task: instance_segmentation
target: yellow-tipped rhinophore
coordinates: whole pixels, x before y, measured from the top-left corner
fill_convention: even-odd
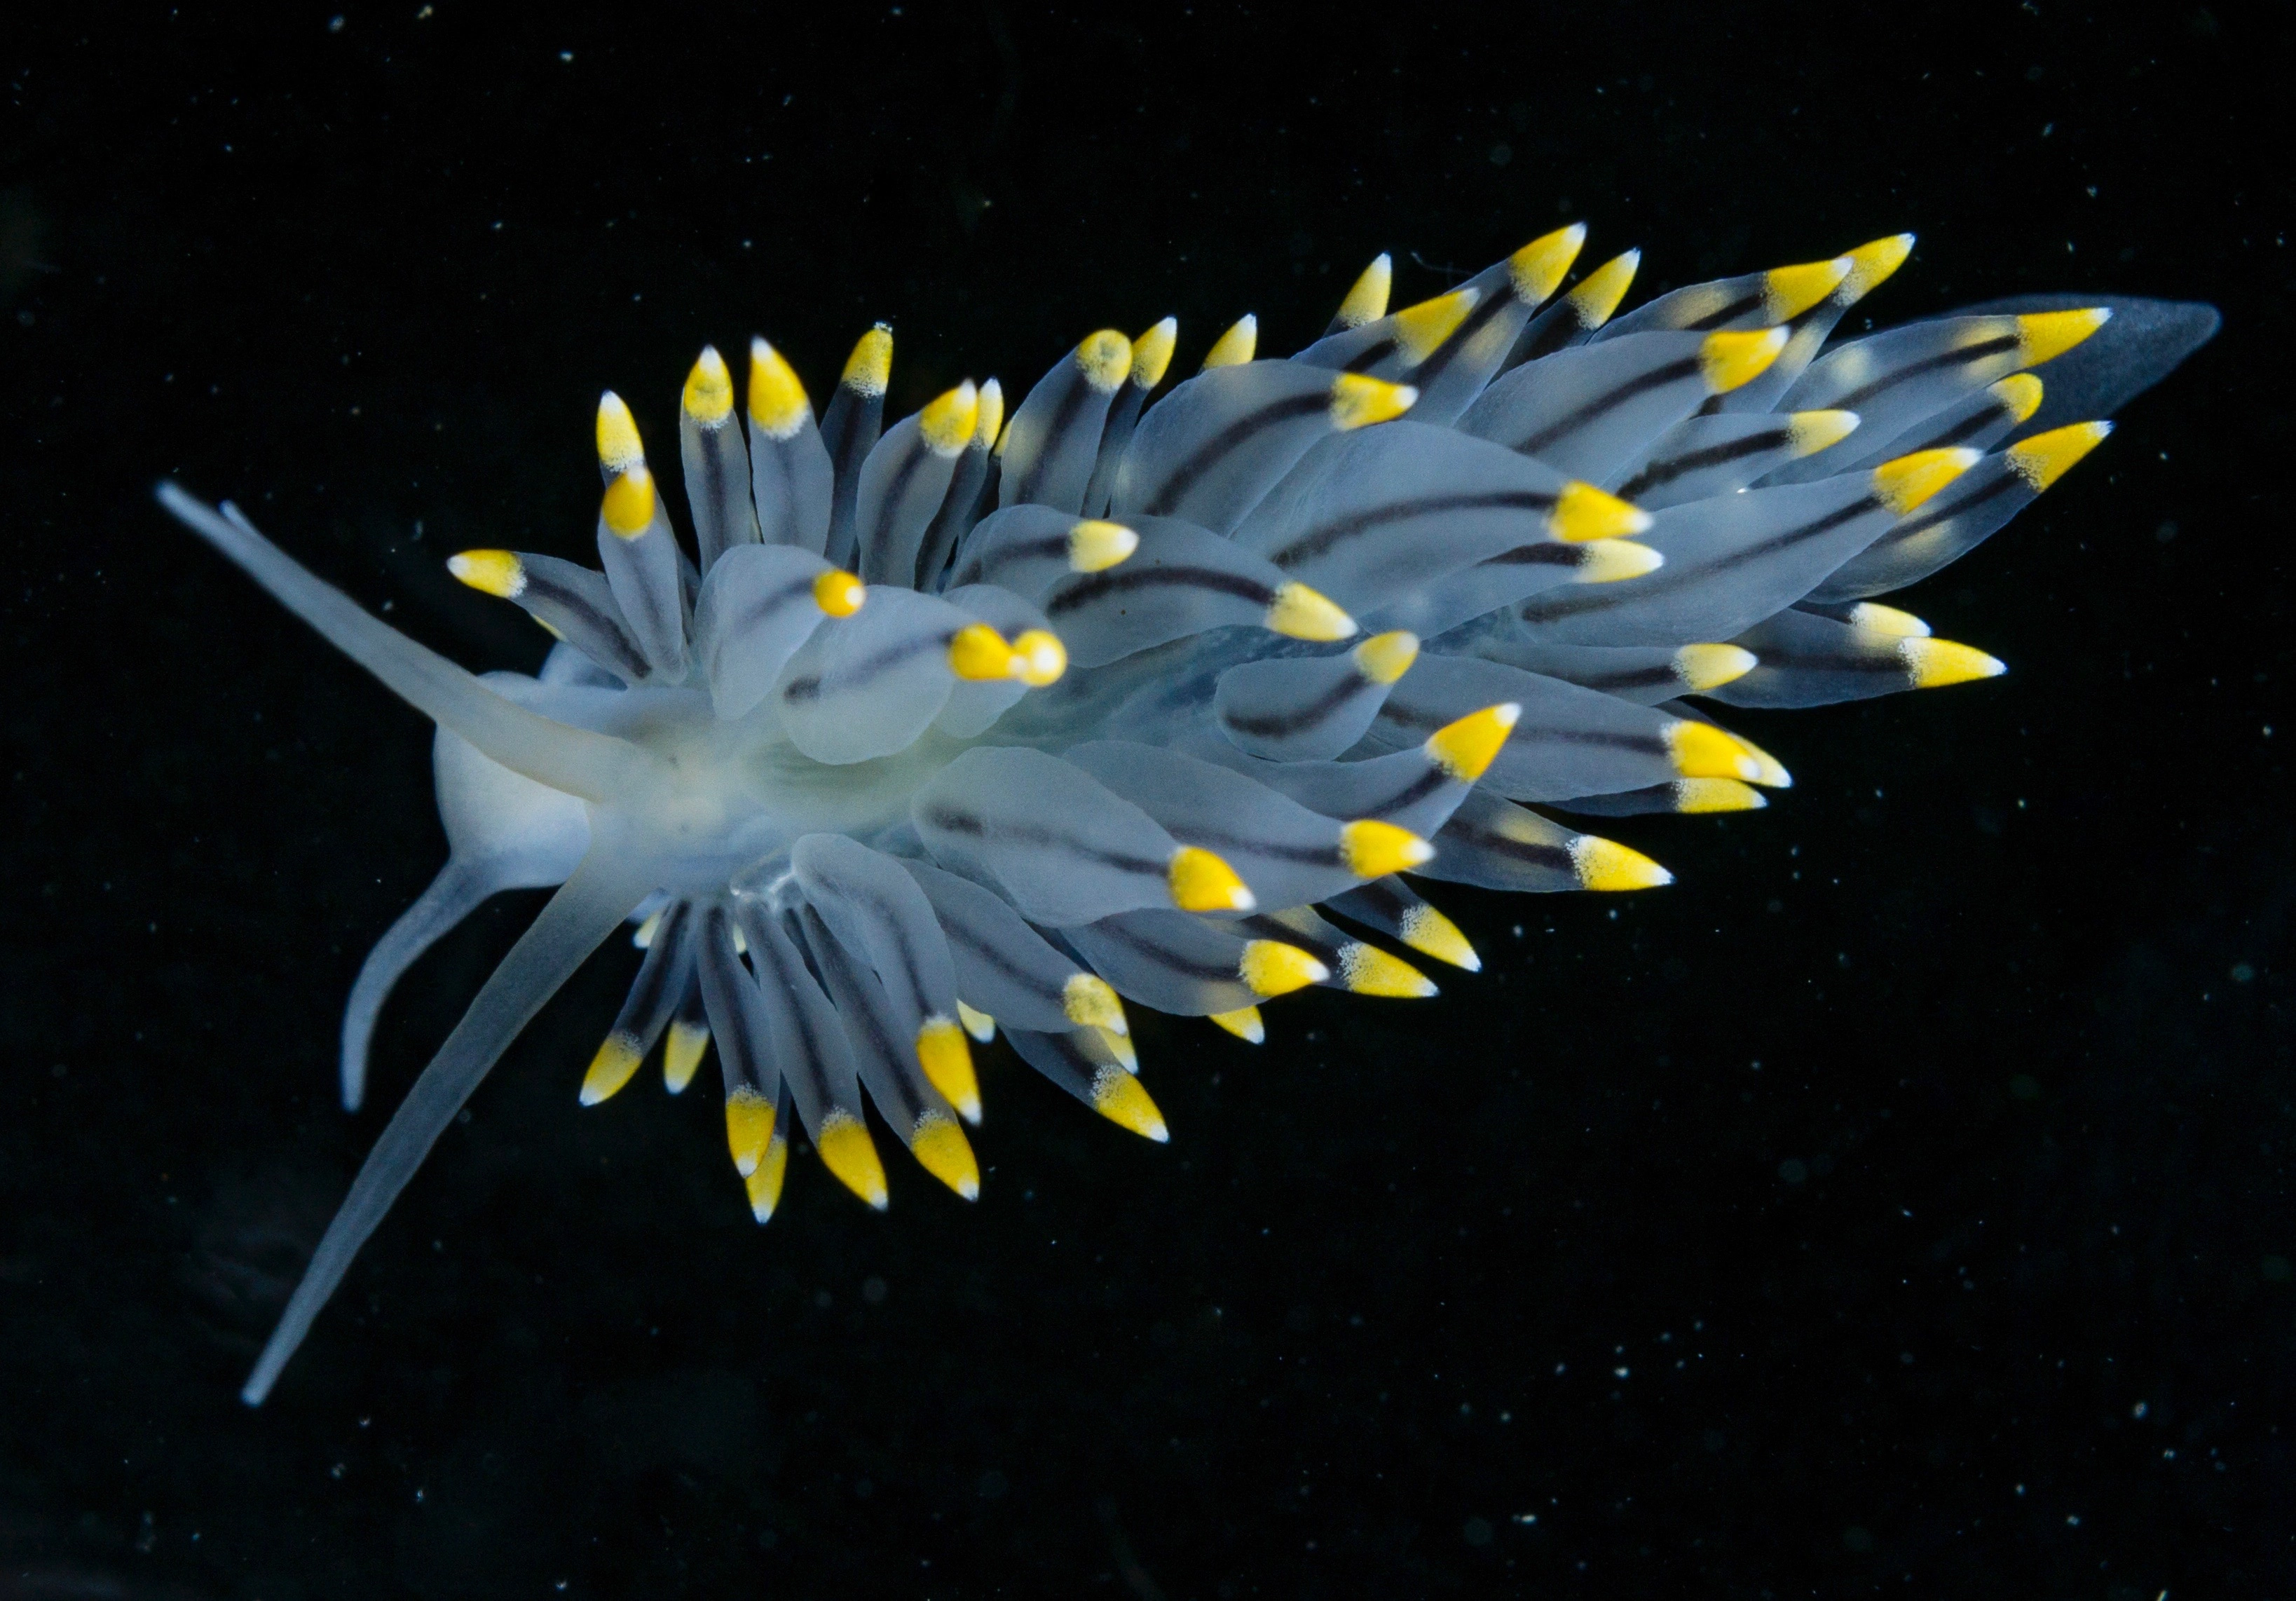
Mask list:
[[[1333,427],[1344,431],[1388,421],[1403,415],[1417,400],[1418,390],[1408,384],[1390,383],[1361,374],[1342,373],[1333,382],[1331,392],[1330,415]]]
[[[1095,1027],[1117,1037],[1128,1037],[1128,1024],[1119,995],[1105,981],[1094,974],[1079,972],[1067,980],[1062,991],[1063,1012],[1070,1021],[1080,1027]]]
[[[861,609],[866,599],[866,587],[856,574],[832,568],[817,575],[812,585],[812,592],[816,603],[824,613],[833,618],[849,617]]]
[[[1160,1112],[1136,1077],[1120,1067],[1105,1064],[1095,1071],[1091,1091],[1093,1107],[1104,1117],[1134,1133],[1160,1144],[1168,1141],[1168,1130]]]
[[[753,428],[768,439],[782,440],[793,437],[811,415],[810,403],[800,381],[786,360],[763,338],[752,338],[746,406]]]
[[[1365,880],[1381,878],[1423,865],[1435,855],[1434,849],[1425,839],[1408,830],[1376,818],[1365,818],[1348,823],[1341,827],[1341,858],[1349,872]]]
[[[744,1177],[744,1187],[756,1221],[761,1225],[768,1221],[776,1209],[783,1191],[787,1165],[788,1144],[785,1135],[780,1135],[769,1143],[765,1154],[755,1170]]]
[[[1102,394],[1111,392],[1128,378],[1134,354],[1129,338],[1112,329],[1102,329],[1087,336],[1075,349],[1074,358],[1088,386]]]
[[[746,1178],[757,1170],[771,1140],[776,1118],[774,1102],[746,1085],[729,1092],[724,1106],[729,1151],[737,1172]]]
[[[980,1192],[980,1167],[971,1146],[959,1126],[934,1110],[922,1115],[913,1131],[908,1147],[921,1166],[966,1201],[976,1200]]]
[[[957,1003],[958,1018],[961,1024],[976,1042],[986,1044],[994,1039],[996,1028],[994,1018],[972,1007],[960,999]]]
[[[1578,546],[1581,559],[1571,581],[1587,584],[1618,582],[1643,576],[1665,565],[1660,552],[1629,539],[1611,538],[1592,540]]]
[[[1437,986],[1419,971],[1383,949],[1356,940],[1343,947],[1339,955],[1341,981],[1353,994],[1388,998],[1426,998],[1439,993]]]
[[[1136,550],[1139,541],[1136,531],[1119,523],[1099,520],[1082,520],[1071,527],[1068,538],[1068,564],[1072,571],[1081,573],[1098,572],[1119,564]]]
[[[608,529],[622,539],[634,539],[644,534],[652,522],[656,508],[656,490],[652,475],[642,460],[615,478],[604,492],[601,513]]]
[[[1849,272],[1833,291],[1834,301],[1844,308],[1856,303],[1892,275],[1909,256],[1917,237],[1909,232],[1874,240],[1844,253],[1852,265]]]
[[[459,553],[448,558],[447,563],[450,574],[461,582],[482,593],[500,598],[513,599],[525,589],[527,578],[517,554],[506,550],[478,549]]]
[[[1259,999],[1273,998],[1322,981],[1330,976],[1330,970],[1311,953],[1285,942],[1264,939],[1249,940],[1238,965],[1238,975]]]
[[[848,359],[840,377],[841,385],[865,397],[882,396],[889,383],[893,342],[890,326],[882,322],[874,324],[857,343]]]
[[[1682,815],[1704,815],[1765,809],[1769,802],[1759,791],[1734,778],[1701,777],[1678,779],[1673,782],[1673,810]]]
[[[1249,1006],[1232,1011],[1208,1014],[1208,1020],[1226,1032],[1247,1043],[1257,1045],[1264,1043],[1266,1036],[1264,1022],[1257,1006]]]
[[[1795,265],[1769,270],[1764,275],[1764,315],[1770,323],[1784,323],[1828,297],[1849,276],[1856,264],[1846,255],[1824,261]]]
[[[1527,306],[1538,306],[1553,295],[1582,250],[1587,232],[1584,223],[1575,223],[1539,237],[1518,250],[1508,259],[1510,283],[1516,299]]]
[[[884,1169],[865,1127],[852,1114],[840,1108],[832,1108],[824,1116],[816,1144],[824,1163],[840,1181],[873,1208],[883,1211],[889,1202]]]
[[[1358,630],[1352,618],[1322,594],[1295,580],[1280,585],[1263,618],[1265,627],[1286,636],[1316,642],[1332,642],[1352,636]]]
[[[715,427],[729,418],[733,406],[733,388],[731,375],[726,363],[713,346],[705,346],[687,377],[682,397],[683,411],[705,426]]]
[[[1964,447],[1917,451],[1882,464],[1872,470],[1872,482],[1874,497],[1887,508],[1903,516],[1918,508],[1981,458],[1979,451]]]
[[[602,469],[609,477],[620,475],[644,465],[645,457],[635,421],[626,403],[612,390],[603,392],[595,418],[595,445]]]
[[[1640,250],[1632,249],[1595,268],[1565,297],[1571,314],[1583,329],[1592,332],[1607,323],[1629,289],[1639,267]]]
[[[2028,373],[2016,373],[1988,386],[1988,392],[2013,423],[2021,423],[2030,418],[2038,408],[2045,395],[2044,381]]]
[[[1505,702],[1478,710],[1445,726],[1429,737],[1423,748],[1430,760],[1449,778],[1471,784],[1480,778],[1493,761],[1521,716],[1521,705]]]
[[[1173,854],[1168,867],[1168,880],[1174,904],[1181,910],[1194,912],[1242,912],[1252,910],[1258,903],[1249,888],[1221,857],[1200,847],[1183,845]]]
[[[1392,266],[1390,255],[1382,252],[1368,265],[1352,285],[1338,308],[1336,319],[1342,329],[1352,329],[1377,320],[1385,315],[1390,291]]]
[[[1857,631],[1868,636],[1890,638],[1928,636],[1931,632],[1930,625],[1923,620],[1907,612],[1870,601],[1857,603],[1850,608],[1848,620]]]
[[[1401,917],[1397,937],[1413,950],[1470,972],[1480,972],[1481,965],[1479,955],[1456,924],[1434,907],[1423,903],[1408,908]]]
[[[1013,649],[994,628],[985,623],[974,622],[957,630],[950,638],[947,653],[949,668],[959,678],[973,682],[1002,680],[1015,677],[1016,660]]]
[[[2016,444],[2006,452],[2010,466],[2036,492],[2046,490],[2108,436],[2115,426],[2108,420],[2076,423],[2035,435]]]
[[[1751,332],[1718,332],[1707,335],[1702,345],[1699,357],[1703,380],[1710,394],[1732,392],[1763,374],[1775,361],[1789,338],[1788,331],[1781,325]]]
[[[1393,316],[1397,350],[1407,365],[1415,365],[1424,362],[1463,323],[1481,298],[1479,289],[1464,287],[1408,307]]]
[[[1751,782],[1759,779],[1761,766],[1749,748],[1733,735],[1711,725],[1685,718],[1668,727],[1664,735],[1676,772],[1684,777],[1733,777]]]
[[[977,423],[979,390],[970,379],[929,402],[918,415],[919,434],[931,453],[945,458],[960,455],[972,441]]]
[[[2027,366],[2042,365],[2085,341],[2112,319],[2112,312],[2102,307],[2057,312],[2025,314],[2016,317],[2020,363]]]
[[[1357,671],[1369,682],[1389,686],[1399,680],[1417,659],[1420,645],[1417,636],[1406,630],[1391,630],[1369,637],[1357,646],[1351,655]]]
[[[1065,673],[1069,658],[1063,642],[1054,634],[1044,629],[1029,628],[1018,635],[1013,642],[1013,677],[1034,689],[1055,684]]]
[[[1582,889],[1598,891],[1624,891],[1663,886],[1674,882],[1671,873],[1649,858],[1620,843],[1591,835],[1578,835],[1570,842],[1569,850]]]
[[[1913,636],[1904,639],[1898,648],[1898,656],[1906,663],[1916,688],[1938,687],[1998,676],[2007,670],[2005,663],[1987,653],[1965,645],[1931,637]]]
[[[663,1068],[665,1088],[673,1095],[682,1093],[692,1081],[709,1045],[710,1036],[707,1027],[677,1021],[670,1024],[664,1047]]]
[[[643,1061],[644,1044],[638,1038],[623,1030],[611,1031],[599,1047],[586,1071],[578,1094],[581,1105],[595,1105],[610,1098],[626,1086]]]
[[[1861,422],[1857,413],[1843,410],[1815,410],[1790,414],[1788,420],[1792,452],[1797,457],[1804,457],[1832,447],[1853,432]]]
[[[1220,335],[1205,356],[1202,365],[1205,371],[1247,363],[1253,359],[1256,352],[1257,333],[1256,315],[1246,314]]]
[[[1626,538],[1642,533],[1651,526],[1651,515],[1631,504],[1585,481],[1572,480],[1563,486],[1546,518],[1547,530],[1557,539],[1570,543]]]
[[[1164,377],[1176,347],[1177,326],[1177,317],[1167,316],[1133,341],[1131,347],[1130,381],[1137,389],[1152,390]]]
[[[926,1078],[968,1122],[979,1122],[982,1112],[978,1080],[964,1032],[955,1021],[938,1014],[927,1017],[918,1030],[915,1046],[919,1064]]]
[[[1734,645],[1700,643],[1679,647],[1673,655],[1676,676],[1693,693],[1716,688],[1741,677],[1759,664],[1759,658],[1752,653]]]

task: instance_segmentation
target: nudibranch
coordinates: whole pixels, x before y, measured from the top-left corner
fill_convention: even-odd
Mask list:
[[[557,641],[537,675],[472,675],[385,625],[270,544],[239,511],[160,485],[163,505],[436,725],[435,768],[448,863],[366,960],[341,1029],[343,1102],[360,1104],[371,1030],[391,985],[429,945],[499,890],[557,886],[388,1121],[242,1391],[258,1403],[425,1153],[525,1023],[615,928],[634,922],[644,955],[627,999],[579,1084],[584,1105],[614,1097],[658,1045],[668,1091],[684,1091],[715,1044],[732,1162],[760,1223],[779,1203],[795,1119],[831,1174],[873,1208],[889,1194],[871,1117],[957,1195],[977,1194],[975,1045],[1001,1031],[1021,1059],[1123,1129],[1160,1142],[1166,1124],[1139,1077],[1125,1004],[1201,1018],[1256,1043],[1265,1002],[1313,984],[1398,998],[1436,990],[1392,946],[1473,972],[1472,946],[1406,879],[1522,891],[1637,890],[1670,882],[1647,856],[1547,817],[1755,809],[1787,770],[1704,708],[1804,707],[1996,676],[2004,664],[1873,598],[1931,575],[1993,534],[2105,438],[2112,409],[2163,375],[2215,330],[2206,306],[2068,295],[2000,303],[1828,343],[1847,314],[1906,260],[1911,235],[1883,237],[1834,258],[1676,289],[1619,316],[1640,258],[1628,250],[1570,282],[1586,230],[1569,226],[1431,299],[1390,312],[1388,257],[1363,272],[1322,337],[1285,359],[1261,358],[1248,316],[1166,393],[1177,324],[1087,336],[1006,412],[998,382],[965,382],[885,428],[891,331],[866,332],[819,415],[783,356],[754,339],[742,406],[719,353],[703,349],[679,406],[682,535],[628,407],[610,391],[597,408],[597,567],[541,553],[471,549],[449,562],[457,579],[523,609]]]

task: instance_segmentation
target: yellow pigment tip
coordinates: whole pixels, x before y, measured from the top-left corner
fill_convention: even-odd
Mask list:
[[[1164,378],[1176,347],[1177,326],[1177,318],[1168,316],[1140,335],[1131,345],[1130,380],[1134,386],[1144,390],[1153,389]]]
[[[1397,937],[1408,947],[1423,954],[1470,972],[1480,971],[1480,958],[1464,935],[1448,917],[1431,906],[1423,904],[1406,909],[1401,919]]]
[[[1072,571],[1082,573],[1097,572],[1121,563],[1136,550],[1139,541],[1136,532],[1117,522],[1096,520],[1084,520],[1072,526],[1068,538],[1068,564]]]
[[[746,406],[753,427],[765,437],[781,441],[794,436],[811,415],[810,404],[800,379],[785,359],[762,338],[752,339]]]
[[[1430,736],[1423,748],[1431,762],[1454,781],[1472,783],[1480,778],[1495,759],[1521,716],[1519,703],[1504,702],[1480,710],[1442,727]]]
[[[1330,970],[1312,954],[1298,947],[1277,940],[1257,939],[1247,941],[1237,968],[1238,975],[1259,999],[1270,999],[1322,981],[1330,976]]]
[[[1639,267],[1640,250],[1631,249],[1594,270],[1565,297],[1572,315],[1583,329],[1593,332],[1606,324],[1629,289]]]
[[[916,1039],[917,1057],[926,1080],[970,1122],[978,1122],[982,1112],[977,1078],[964,1033],[956,1022],[944,1016],[928,1016],[919,1030]]]
[[[1416,400],[1419,392],[1410,385],[1391,383],[1358,374],[1342,374],[1332,382],[1329,412],[1332,427],[1343,431],[1389,421],[1404,414]]]
[[[866,599],[866,587],[855,574],[832,568],[817,575],[812,585],[812,594],[817,607],[828,616],[838,618],[849,617],[862,608]]]
[[[1851,269],[1833,292],[1836,303],[1847,307],[1857,302],[1892,275],[1908,258],[1915,242],[1915,234],[1906,233],[1874,240],[1846,252]]]
[[[2044,364],[2085,341],[2112,318],[2112,311],[2105,308],[2094,308],[2074,310],[2022,315],[2016,317],[2020,364],[2028,366]]]
[[[2005,664],[1985,653],[1967,645],[1937,638],[1915,636],[1905,639],[1898,648],[1898,656],[1906,663],[1916,688],[1938,687],[1997,676],[2006,671]]]
[[[1735,737],[1713,726],[1693,719],[1682,719],[1670,724],[1664,735],[1676,771],[1684,777],[1733,777],[1751,782],[1759,778],[1762,768],[1751,751]]]
[[[1433,847],[1423,838],[1402,827],[1373,817],[1350,822],[1342,826],[1340,852],[1342,862],[1352,874],[1366,880],[1382,877],[1423,865],[1435,855]]]
[[[1673,810],[1682,815],[1704,815],[1765,809],[1767,800],[1757,790],[1736,779],[1711,777],[1677,779],[1673,783]]]
[[[2012,447],[2006,453],[2010,466],[2036,493],[2047,489],[2107,437],[2115,426],[2107,420],[2078,423],[2037,434]]]
[[[1002,680],[1015,677],[1015,652],[995,629],[986,623],[975,622],[958,629],[950,638],[946,657],[951,670],[961,679],[976,682]]]
[[[1407,365],[1416,365],[1423,362],[1456,332],[1482,297],[1479,289],[1464,287],[1406,308],[1394,316],[1394,336],[1399,355]]]
[[[662,913],[659,909],[647,916],[632,935],[633,947],[642,950],[650,949],[660,925]]]
[[[608,529],[622,539],[634,539],[644,534],[653,521],[656,506],[654,481],[642,459],[613,480],[605,491],[601,514]]]
[[[976,1157],[959,1126],[937,1112],[928,1112],[920,1118],[910,1140],[910,1152],[924,1169],[966,1201],[976,1200],[980,1192],[980,1171]]]
[[[1352,285],[1338,308],[1336,319],[1342,329],[1354,329],[1379,319],[1385,315],[1390,291],[1392,266],[1390,257],[1383,251],[1368,265]]]
[[[692,1081],[709,1045],[709,1033],[707,1028],[679,1021],[672,1023],[668,1033],[664,1049],[663,1070],[666,1088],[672,1095],[682,1093]]]
[[[1573,480],[1560,491],[1546,520],[1548,531],[1557,539],[1570,543],[1629,537],[1644,531],[1651,526],[1652,517],[1638,507],[1588,483]]]
[[[1868,601],[1858,603],[1851,608],[1848,620],[1859,633],[1890,638],[1926,636],[1932,633],[1930,625],[1919,617],[1899,609]]]
[[[2043,381],[2029,374],[2018,372],[1988,386],[1988,392],[2014,425],[2029,420],[2038,408],[2045,395]]]
[[[1075,361],[1090,388],[1103,394],[1113,391],[1128,375],[1134,357],[1130,340],[1112,328],[1095,332],[1080,343],[1075,352]]]
[[[487,595],[507,599],[515,598],[526,587],[526,576],[517,554],[506,550],[483,549],[459,553],[449,557],[447,563],[451,575],[463,583]]]
[[[785,1178],[789,1145],[784,1137],[772,1141],[757,1169],[744,1178],[744,1187],[756,1221],[761,1225],[768,1221],[777,1207]]]
[[[1580,562],[1573,576],[1573,582],[1593,584],[1621,581],[1643,576],[1664,565],[1664,557],[1659,551],[1628,539],[1597,539],[1579,546]]]
[[[1332,642],[1351,636],[1358,630],[1353,619],[1329,599],[1306,585],[1294,581],[1280,585],[1263,618],[1264,627],[1290,637],[1316,642]]]
[[[1115,1033],[1107,1029],[1095,1027],[1089,1030],[1093,1038],[1117,1058],[1118,1062],[1128,1072],[1136,1073],[1138,1070],[1138,1055],[1134,1043],[1128,1037]]]
[[[891,328],[887,324],[878,323],[861,337],[849,356],[840,378],[841,385],[865,398],[883,395],[888,385],[893,346]]]
[[[601,467],[609,476],[625,474],[634,467],[644,467],[645,457],[634,418],[625,402],[611,390],[602,394],[595,420],[595,443]]]
[[[1791,414],[1788,419],[1791,449],[1796,457],[1808,456],[1840,442],[1856,430],[1861,420],[1857,413],[1844,410],[1815,410]]]
[[[1719,332],[1707,335],[1701,347],[1699,358],[1705,384],[1710,394],[1732,392],[1766,372],[1784,348],[1789,336],[1787,330],[1780,326],[1744,333]]]
[[[683,411],[705,426],[716,427],[731,415],[733,402],[732,379],[726,365],[714,347],[705,346],[686,380],[682,398]]]
[[[1515,297],[1525,305],[1537,306],[1553,295],[1581,251],[1587,234],[1584,223],[1577,223],[1547,234],[1516,250],[1508,260],[1510,281]]]
[[[975,1041],[985,1044],[989,1042],[994,1039],[996,1026],[994,1018],[972,1007],[959,999],[957,1003],[958,1018],[962,1026]]]
[[[977,422],[978,390],[969,379],[928,403],[918,415],[919,435],[932,454],[945,457],[958,456],[972,440]]]
[[[1119,995],[1105,981],[1094,974],[1078,972],[1068,980],[1062,988],[1062,1010],[1069,1020],[1080,1027],[1095,1027],[1118,1037],[1128,1036],[1128,1026]]]
[[[1351,942],[1340,952],[1340,971],[1342,982],[1351,993],[1376,998],[1426,998],[1439,993],[1437,986],[1416,969],[1386,951],[1362,942]]]
[[[1693,644],[1677,649],[1673,663],[1676,675],[1693,694],[1721,686],[1743,676],[1759,663],[1758,656],[1742,647],[1726,644]]]
[[[1570,842],[1569,850],[1582,888],[1597,891],[1624,891],[1664,886],[1673,882],[1673,875],[1660,865],[1644,855],[1617,842],[1590,835],[1578,835]]]
[[[1004,399],[1000,382],[992,376],[980,384],[978,395],[977,423],[972,441],[973,447],[986,451],[998,442],[1004,418]]]
[[[635,1035],[619,1030],[610,1033],[594,1055],[580,1088],[579,1098],[583,1105],[595,1105],[608,1099],[626,1086],[643,1061],[644,1045]]]
[[[1263,1018],[1256,1006],[1250,1006],[1232,1011],[1208,1014],[1208,1019],[1225,1031],[1247,1043],[1257,1045],[1264,1043],[1266,1036]]]
[[[756,1171],[770,1142],[776,1116],[774,1103],[745,1085],[730,1091],[724,1106],[729,1149],[737,1172],[745,1177]]]
[[[882,1211],[887,1207],[889,1199],[883,1166],[865,1126],[850,1112],[834,1107],[824,1115],[816,1143],[824,1163],[840,1181],[873,1208]]]
[[[1352,654],[1357,670],[1370,683],[1389,686],[1398,681],[1414,662],[1421,645],[1416,635],[1406,630],[1392,630],[1372,636],[1356,647]]]
[[[1030,628],[1017,636],[1012,644],[1014,661],[1013,676],[1030,687],[1045,687],[1056,682],[1064,675],[1069,659],[1063,641],[1048,630]]]
[[[1964,447],[1918,451],[1882,464],[1873,470],[1872,481],[1874,497],[1888,509],[1902,516],[1920,507],[1980,458],[1980,452]]]
[[[1168,864],[1168,881],[1174,903],[1181,910],[1194,912],[1247,912],[1257,907],[1256,898],[1230,866],[1215,853],[1199,847],[1183,845],[1175,852]]]
[[[1256,315],[1246,314],[1218,337],[1204,357],[1202,365],[1205,370],[1245,364],[1252,360],[1256,352],[1257,329]]]
[[[1826,260],[1772,269],[1764,275],[1764,314],[1770,323],[1784,323],[1824,299],[1849,276],[1856,264],[1847,256]]]
[[[1767,787],[1792,788],[1793,782],[1791,774],[1775,758],[1742,736],[1733,736],[1753,760],[1757,770],[1749,782]]]
[[[1136,1077],[1119,1067],[1105,1064],[1095,1071],[1091,1091],[1092,1104],[1102,1115],[1130,1131],[1160,1144],[1168,1142],[1168,1130],[1160,1112]]]

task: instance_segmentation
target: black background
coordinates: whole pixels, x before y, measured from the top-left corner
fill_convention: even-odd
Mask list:
[[[1572,7],[636,9],[587,20],[401,0],[249,17],[67,7],[0,44],[0,326],[7,787],[0,1208],[0,1596],[1258,1595],[2285,1595],[2292,1591],[2290,866],[2288,12],[2253,6],[1729,9]],[[1615,823],[1681,881],[1633,898],[1441,895],[1488,958],[1432,1004],[1288,1000],[1255,1051],[1199,1024],[1142,1018],[1144,1070],[1176,1133],[1157,1149],[1087,1115],[998,1048],[986,1058],[985,1195],[969,1208],[903,1166],[889,1216],[868,1215],[802,1156],[770,1228],[749,1221],[708,1092],[578,1109],[573,1088],[635,957],[614,941],[512,1051],[369,1247],[266,1408],[234,1399],[253,1352],[381,1119],[537,901],[504,897],[420,965],[384,1017],[372,1108],[347,1119],[332,1090],[338,1008],[362,954],[438,865],[427,727],[154,508],[157,478],[241,500],[283,545],[415,636],[477,667],[534,665],[540,634],[441,571],[461,546],[586,547],[595,392],[617,387],[660,442],[696,348],[767,332],[821,391],[868,320],[896,323],[898,410],[969,373],[1025,385],[1086,330],[1181,316],[1184,363],[1244,309],[1276,353],[1313,337],[1362,261],[1392,248],[1406,297],[1583,215],[1593,259],[1644,246],[1643,292],[1917,229],[1912,263],[1864,309],[1885,321],[2025,290],[2102,289],[2215,300],[2226,331],[2013,529],[1906,603],[2011,664],[1994,684],[1742,722],[1800,781],[1761,816]]]

